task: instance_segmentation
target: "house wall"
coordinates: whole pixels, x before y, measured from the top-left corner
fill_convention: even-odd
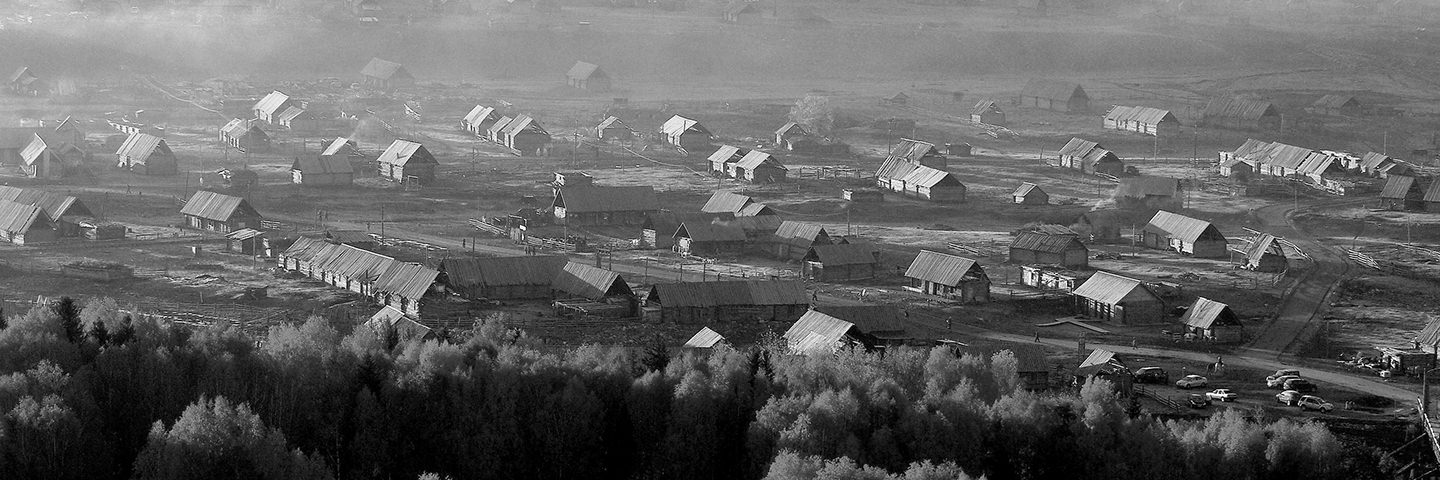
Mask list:
[[[554,210],[555,222],[562,225],[639,225],[644,223],[645,218],[651,211],[590,212],[571,212],[564,208],[556,206]]]
[[[870,279],[875,277],[876,269],[875,264],[851,265],[839,265],[825,266],[822,262],[808,261],[802,264],[802,275],[807,279],[830,282]]]
[[[938,186],[934,187],[917,187],[910,195],[939,203],[957,203],[964,202],[966,197],[966,188],[962,186]]]
[[[672,139],[672,143],[683,148],[688,151],[699,152],[704,150],[712,146],[710,137],[703,133],[687,131],[676,138]]]
[[[758,183],[777,183],[786,181],[786,170],[763,165],[762,166],[746,171],[744,177],[747,180]]]
[[[1096,163],[1091,169],[1090,173],[1101,173],[1116,176],[1120,176],[1124,174],[1125,166],[1123,162],[1117,159],[1107,158]]]
[[[513,149],[519,151],[521,156],[543,156],[548,154],[548,147],[551,137],[547,135],[530,132],[522,132],[509,139],[509,146]]]
[[[991,301],[989,289],[991,283],[987,280],[966,280],[955,286],[951,286],[912,278],[912,285],[920,289],[921,293],[955,299],[966,303]]]
[[[1109,321],[1124,325],[1136,325],[1156,323],[1163,319],[1164,311],[1164,304],[1157,299],[1146,301],[1130,300],[1124,301],[1117,305],[1107,304],[1086,298],[1076,297],[1076,306],[1079,313],[1087,317]]]
[[[1032,191],[1024,196],[1013,196],[1014,203],[1026,205],[1047,205],[1049,202],[1048,194],[1042,192]]]
[[[716,322],[795,321],[809,309],[809,304],[794,304],[792,305],[775,305],[771,306],[747,305],[731,306],[727,305],[704,307],[661,307],[661,321],[684,324],[698,324]]]

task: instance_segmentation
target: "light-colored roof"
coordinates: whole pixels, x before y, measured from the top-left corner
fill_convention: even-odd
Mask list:
[[[992,112],[999,112],[1001,111],[994,99],[984,99],[975,105],[972,110],[972,114],[982,114]]]
[[[598,65],[582,61],[577,61],[567,73],[567,78],[574,79],[587,79],[599,72],[603,78],[604,74],[599,68]]]
[[[50,223],[54,220],[48,216],[41,207],[5,200],[0,200],[0,231],[19,233],[28,232],[38,222]]]
[[[0,200],[12,201],[23,204],[40,206],[51,219],[59,219],[64,216],[87,216],[93,213],[83,204],[76,197],[32,188],[22,188],[10,186],[0,186]]]
[[[909,174],[902,178],[907,186],[933,187],[941,185],[964,186],[952,173],[926,166],[917,165]]]
[[[1063,102],[1067,102],[1074,96],[1088,97],[1078,83],[1039,79],[1031,79],[1022,90],[1021,95],[1027,97],[1045,98]]]
[[[224,134],[227,137],[234,137],[244,135],[249,129],[250,125],[248,121],[243,119],[235,118],[220,128],[220,133]]]
[[[1072,137],[1072,139],[1057,152],[1057,155],[1064,156],[1072,156],[1083,157],[1089,154],[1090,151],[1097,148],[1102,148],[1095,142],[1086,140],[1076,137]]]
[[[1143,290],[1149,296],[1153,296],[1141,281],[1103,271],[1098,271],[1073,291],[1073,295],[1094,300],[1105,304],[1116,305],[1137,289]]]
[[[258,213],[242,198],[204,190],[200,190],[193,195],[181,210],[181,215],[193,216],[216,221],[229,221],[234,214],[240,213],[259,217]]]
[[[1245,250],[1246,258],[1253,261],[1257,261],[1266,254],[1270,254],[1284,256],[1284,252],[1276,238],[1273,235],[1262,233],[1252,240]]]
[[[1177,238],[1189,243],[1195,242],[1208,231],[1212,231],[1218,235],[1218,230],[1209,222],[1166,211],[1160,209],[1143,229],[1148,232],[1163,232],[1174,238]]]
[[[879,250],[875,245],[865,242],[853,242],[844,244],[818,245],[811,247],[805,258],[811,261],[817,261],[826,266],[861,265],[878,263],[876,256]]]
[[[1079,369],[1101,368],[1105,367],[1120,368],[1125,368],[1116,357],[1115,353],[1104,349],[1094,349],[1080,365]]]
[[[1270,142],[1266,142],[1254,139],[1247,139],[1247,141],[1231,153],[1236,157],[1248,157],[1267,150],[1272,145]],[[1253,159],[1249,163],[1254,164]]]
[[[906,138],[902,138],[898,144],[893,148],[887,158],[888,159],[898,158],[906,160],[912,163],[921,163],[922,159],[926,157],[930,157],[941,156],[940,152],[936,149],[934,144],[928,142]]]
[[[1036,184],[1028,182],[1023,182],[1012,194],[1012,196],[1019,197],[1023,197],[1028,195],[1033,192],[1045,193]]]
[[[1168,110],[1159,109],[1151,107],[1135,106],[1117,106],[1112,107],[1106,114],[1104,118],[1108,120],[1119,122],[1136,122],[1148,125],[1157,125],[1162,122],[1169,121],[1178,123],[1178,119]]]
[[[487,127],[487,134],[492,137],[497,136],[501,132],[505,130],[506,126],[514,120],[514,118],[507,116],[501,116],[496,122]]]
[[[503,130],[507,136],[512,136],[524,132],[548,135],[548,132],[536,121],[528,115],[522,114],[507,124]]]
[[[353,168],[348,159],[337,155],[308,156],[297,157],[292,164],[292,170],[299,171],[303,173],[322,174],[353,174]]]
[[[958,286],[966,277],[975,278],[984,278],[984,272],[975,260],[963,257],[923,249],[906,270],[905,277],[922,280],[949,286]]]
[[[358,148],[355,142],[345,137],[337,137],[322,151],[321,156],[327,156],[341,154],[351,154],[358,153]]]
[[[1238,318],[1228,305],[1199,296],[1192,305],[1180,319],[1180,323],[1195,328],[1208,329],[1215,325],[1238,324]]]
[[[704,213],[736,213],[754,201],[750,197],[734,193],[729,191],[715,191],[700,210]]]
[[[748,170],[756,168],[764,164],[768,164],[769,166],[783,170],[787,170],[785,166],[775,159],[771,154],[757,150],[751,150],[735,165],[739,168]]]
[[[432,329],[408,317],[396,307],[386,305],[364,324],[378,335],[387,335],[389,330],[393,329],[400,341],[407,341],[413,339],[425,339],[434,335]]]
[[[1423,199],[1426,202],[1440,202],[1440,180],[1432,178],[1430,184],[1426,190]]]
[[[677,136],[687,131],[693,131],[706,134],[711,133],[701,125],[698,121],[678,115],[674,115],[663,124],[659,131],[669,136]]]
[[[1010,248],[1060,254],[1068,251],[1077,250],[1088,251],[1084,244],[1079,241],[1077,237],[1069,235],[1048,235],[1040,233],[1027,232],[1017,235],[1014,241],[1010,244]]]
[[[1432,318],[1420,332],[1416,336],[1414,340],[1424,346],[1432,346],[1440,345],[1440,318]]]
[[[362,70],[362,75],[376,78],[384,80],[389,80],[398,73],[404,72],[404,76],[409,76],[408,71],[404,71],[404,67],[401,64],[377,58],[372,58]]]
[[[768,205],[757,202],[753,202],[748,204],[735,213],[735,216],[740,217],[767,215],[774,215],[775,213]]]
[[[853,324],[861,333],[875,337],[889,339],[897,339],[910,337],[907,332],[905,316],[900,307],[893,305],[828,305],[814,307],[813,309],[830,316]]]
[[[698,348],[702,349],[713,348],[717,345],[727,341],[722,335],[708,327],[704,327],[686,341],[682,348]]]
[[[472,257],[443,259],[439,268],[445,273],[448,284],[462,288],[468,288],[476,286],[524,286],[553,285],[554,280],[570,261],[564,256],[515,256],[511,257]]]
[[[844,337],[855,325],[851,323],[815,310],[809,310],[794,323],[783,335],[792,352],[798,354],[828,354],[835,345],[842,341]]]
[[[722,162],[729,163],[738,162],[744,155],[748,154],[748,150],[729,145],[722,145],[706,159],[711,163]]]
[[[242,229],[236,230],[226,235],[227,238],[233,240],[245,240],[264,235],[264,232],[251,228],[244,228]]]
[[[816,241],[822,233],[829,235],[820,224],[786,220],[780,223],[774,234],[778,238],[782,240],[804,240],[806,243]]]
[[[473,125],[481,123],[494,115],[495,108],[482,105],[477,105],[462,118],[467,123]]]
[[[286,124],[305,114],[307,110],[293,106],[288,106],[276,116],[276,120],[282,124]]]
[[[1409,193],[1415,183],[1415,178],[1410,176],[1393,175],[1388,177],[1386,183],[1381,192],[1380,198],[1389,199],[1403,199],[1409,196]]]
[[[808,132],[796,122],[790,121],[775,131],[775,134],[784,136],[791,135],[808,135]]]
[[[597,129],[602,130],[613,128],[619,128],[633,132],[634,130],[616,116],[607,116],[602,122],[597,125]]]
[[[129,136],[116,152],[117,156],[123,157],[126,165],[146,164],[153,153],[162,147],[168,152],[168,147],[164,139],[145,133],[134,133]]]
[[[633,295],[631,288],[617,272],[580,263],[571,262],[566,264],[556,276],[551,285],[552,289],[589,299],[596,300],[612,295]]]
[[[1360,165],[1361,170],[1376,170],[1385,164],[1395,162],[1392,158],[1384,154],[1376,152],[1367,152],[1362,158]]]
[[[273,115],[278,112],[281,107],[287,103],[290,99],[288,95],[279,91],[272,91],[260,100],[254,105],[253,110],[261,111],[268,115]]]
[[[881,179],[902,179],[914,172],[920,165],[911,162],[899,157],[893,157],[885,160],[876,172],[876,176]]]
[[[554,205],[564,206],[567,212],[581,213],[600,212],[625,212],[660,210],[653,187],[649,186],[570,186],[558,189]]]
[[[22,161],[27,165],[34,165],[35,163],[48,148],[48,146],[44,139],[38,134],[32,134],[31,140],[20,153]]]
[[[809,298],[802,283],[797,280],[736,280],[732,281],[717,281],[658,284],[653,287],[649,298],[665,307],[708,307],[728,305],[748,305],[763,306],[808,304]]]
[[[419,143],[411,141],[397,139],[377,158],[377,162],[383,164],[407,165],[411,163],[424,164],[434,164],[438,163],[430,153]]]

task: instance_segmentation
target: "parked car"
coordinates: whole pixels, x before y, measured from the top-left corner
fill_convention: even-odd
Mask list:
[[[1210,399],[1203,395],[1199,394],[1191,394],[1188,398],[1187,403],[1191,408],[1202,409],[1211,405]]]
[[[1183,389],[1202,387],[1208,385],[1208,379],[1202,376],[1196,375],[1188,375],[1175,382],[1176,387]]]
[[[1162,367],[1155,367],[1151,366],[1138,369],[1134,372],[1134,380],[1138,383],[1169,383],[1168,373]]]
[[[1271,377],[1267,377],[1266,383],[1267,387],[1272,388],[1279,388],[1283,386],[1284,382],[1294,379],[1298,379],[1302,377],[1291,375],[1285,375],[1287,376]]]
[[[1275,395],[1276,400],[1280,403],[1287,405],[1295,405],[1296,403],[1302,395],[1300,392],[1292,390],[1285,390]]]
[[[1325,401],[1319,397],[1311,395],[1304,395],[1295,403],[1303,410],[1316,410],[1325,413],[1331,412],[1334,408],[1333,404]]]
[[[1229,389],[1216,389],[1212,391],[1204,394],[1208,399],[1225,402],[1233,401],[1238,398],[1238,394]]]
[[[1285,390],[1293,390],[1305,393],[1317,391],[1318,387],[1314,384],[1303,378],[1293,378],[1285,381],[1281,387]]]
[[[1287,376],[1294,376],[1298,377],[1302,375],[1298,369],[1279,369],[1274,373],[1268,376],[1267,377],[1267,381],[1280,377]]]

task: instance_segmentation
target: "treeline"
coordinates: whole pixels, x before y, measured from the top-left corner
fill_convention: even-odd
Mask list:
[[[1300,478],[1314,480],[1362,477],[1335,437],[1321,425],[1283,420],[1261,424],[1227,412],[1204,422],[1158,422],[1128,409],[1102,381],[1089,384],[1077,394],[1033,394],[1019,388],[1015,358],[1006,351],[989,358],[956,355],[948,348],[899,350],[883,355],[843,352],[831,358],[792,357],[773,349],[676,354],[584,346],[552,354],[519,332],[489,321],[451,343],[388,341],[362,329],[346,335],[322,319],[272,328],[261,343],[225,325],[193,330],[153,319],[125,317],[112,299],[96,299],[79,308],[68,299],[9,318],[0,335],[0,479],[309,479],[450,478],[461,479],[965,479],[1214,479]]]

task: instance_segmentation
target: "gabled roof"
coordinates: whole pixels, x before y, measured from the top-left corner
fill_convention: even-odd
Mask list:
[[[727,305],[750,305],[761,306],[784,305],[803,305],[809,303],[809,297],[806,293],[803,283],[797,280],[736,280],[734,281],[719,281],[659,284],[653,286],[649,298],[665,307],[709,307]]]
[[[1419,332],[1413,340],[1423,346],[1432,346],[1440,345],[1440,318],[1432,318],[1420,332]]]
[[[1415,183],[1415,177],[1407,176],[1392,175],[1387,177],[1387,181],[1381,192],[1380,197],[1386,199],[1403,199],[1409,196],[1409,193]],[[1440,182],[1431,182],[1435,184]]]
[[[1000,112],[1001,110],[994,99],[984,99],[975,105],[972,110],[972,114],[982,114],[992,112]]]
[[[1077,237],[1068,235],[1047,235],[1039,233],[1028,232],[1017,235],[1014,241],[1010,244],[1010,248],[1060,254],[1074,250],[1088,250],[1083,243],[1079,241]]]
[[[602,122],[597,125],[597,129],[602,130],[613,128],[622,128],[631,132],[635,131],[616,116],[607,116]]]
[[[387,335],[391,329],[396,333],[396,337],[402,341],[407,341],[413,339],[425,339],[433,336],[432,329],[409,318],[396,307],[387,305],[365,322],[366,327],[370,328],[376,335]]]
[[[54,220],[47,215],[41,207],[5,200],[0,200],[0,231],[6,232],[21,233],[28,232],[37,222],[50,223]]]
[[[783,335],[792,353],[799,354],[825,354],[832,353],[830,349],[843,339],[856,325],[812,309],[808,311],[795,322]]]
[[[500,132],[504,131],[507,125],[514,121],[514,118],[507,116],[501,116],[496,122],[487,127],[487,134],[491,136],[497,136]]]
[[[291,99],[288,95],[279,91],[272,91],[260,100],[254,105],[253,110],[257,110],[263,112],[268,115],[274,115],[279,110],[281,106],[285,105]]]
[[[242,198],[204,190],[200,190],[193,195],[181,210],[181,215],[194,216],[205,219],[224,222],[229,220],[237,213],[244,214],[248,216],[260,216],[257,212]]]
[[[494,117],[495,108],[481,105],[477,105],[462,118],[468,124],[474,125],[478,124],[493,117]]]
[[[1209,329],[1216,325],[1239,325],[1239,318],[1226,304],[1214,301],[1204,297],[1198,297],[1196,300],[1180,319],[1181,323],[1194,328]]]
[[[887,157],[887,159],[899,158],[919,165],[924,157],[941,156],[940,152],[936,149],[934,144],[928,142],[906,138],[902,138]]]
[[[1136,122],[1148,125],[1157,125],[1162,122],[1169,121],[1178,123],[1178,119],[1168,110],[1164,110],[1151,107],[1135,106],[1113,106],[1106,114],[1104,119],[1119,122]]]
[[[419,264],[392,260],[388,266],[384,268],[376,279],[372,288],[377,292],[392,293],[408,298],[420,298],[433,286],[438,276],[438,271]],[[356,248],[346,245],[338,245],[342,247]]]
[[[1085,157],[1092,149],[1101,148],[1096,142],[1086,140],[1076,137],[1071,137],[1073,138],[1057,152],[1057,155],[1064,156],[1070,156]]]
[[[877,257],[878,249],[875,245],[867,242],[852,242],[854,243],[823,245],[817,245],[810,248],[805,257],[806,261],[817,261],[826,266],[861,265],[878,263]]]
[[[1121,178],[1114,195],[1115,198],[1143,198],[1153,196],[1175,197],[1181,190],[1180,179],[1167,177],[1143,176]]]
[[[504,127],[503,132],[508,136],[516,135],[520,133],[524,132],[548,135],[547,131],[529,115],[521,114]]]
[[[577,61],[566,74],[567,78],[574,79],[587,79],[599,72],[601,77],[605,76],[603,72],[599,69],[598,65],[582,61]]]
[[[1279,115],[1278,109],[1271,103],[1257,100],[1248,100],[1231,97],[1222,97],[1209,101],[1201,114],[1202,118],[1238,118],[1246,120],[1257,120],[1265,116],[1274,116]]]
[[[776,212],[766,204],[756,202],[752,202],[744,207],[739,211],[735,213],[735,217],[745,217],[760,216],[764,215],[768,216],[772,216],[776,214]]]
[[[249,127],[249,122],[243,119],[235,118],[220,128],[220,132],[228,137],[234,137],[245,134]]]
[[[659,131],[669,136],[676,136],[688,131],[692,131],[702,133],[709,135],[711,133],[697,121],[678,115],[674,115],[663,124]]]
[[[480,287],[552,285],[557,276],[569,262],[568,258],[561,256],[515,256],[513,257],[480,257],[448,258],[440,261],[439,270],[444,272],[448,284],[460,288]]]
[[[34,78],[35,76],[29,72],[29,66],[20,66],[9,78],[9,83],[15,83],[20,82],[23,78],[28,77]]]
[[[746,206],[753,203],[753,198],[727,191],[716,191],[712,195],[702,207],[700,212],[707,213],[737,213]]]
[[[782,240],[802,240],[808,243],[816,241],[822,233],[826,233],[823,227],[817,224],[787,220],[780,223],[774,234],[777,237]]]
[[[1094,349],[1081,363],[1077,369],[1082,372],[1104,370],[1126,370],[1125,366],[1116,356],[1114,352],[1102,349]]]
[[[584,264],[571,262],[566,264],[553,280],[552,289],[585,298],[596,300],[612,295],[633,295],[631,288],[616,272]]]
[[[676,238],[688,238],[696,242],[742,242],[746,240],[745,231],[736,226],[701,222],[688,222],[680,225],[674,234]]]
[[[41,155],[48,147],[44,139],[38,134],[33,134],[30,143],[21,150],[20,155],[23,162],[27,165],[33,165],[39,159]]]
[[[1376,152],[1367,152],[1362,158],[1360,165],[1361,170],[1378,170],[1382,165],[1395,162],[1392,158],[1384,154]]]
[[[1244,250],[1247,259],[1254,260],[1258,260],[1266,254],[1271,254],[1283,256],[1284,252],[1276,238],[1273,235],[1261,233],[1254,239],[1251,242]]]
[[[949,286],[958,286],[966,277],[977,278],[984,278],[984,272],[975,260],[963,257],[923,249],[908,268],[905,274],[906,277]]]
[[[730,163],[737,162],[746,155],[749,151],[741,148],[729,145],[722,145],[706,159],[711,163],[720,162]]]
[[[659,209],[654,190],[651,186],[587,186],[566,187],[558,189],[554,205],[565,207],[566,211],[575,213],[653,211]]]
[[[277,121],[283,124],[287,124],[307,113],[305,109],[293,106],[288,106],[281,112],[275,116]],[[311,114],[307,118],[313,117],[315,115]]]
[[[1428,202],[1440,202],[1440,180],[1432,178],[1431,182],[1426,191],[1423,198],[1423,201]]]
[[[1088,98],[1083,89],[1078,83],[1039,79],[1031,79],[1022,90],[1021,96],[1043,98],[1065,102],[1076,96]]]
[[[356,142],[345,137],[337,137],[322,151],[321,156],[327,156],[342,154],[351,155],[358,153],[358,148]]]
[[[1351,104],[1358,105],[1358,102],[1353,95],[1327,94],[1319,98],[1312,106],[1320,108],[1341,108]]]
[[[810,135],[807,131],[797,123],[791,120],[775,131],[776,135],[786,136],[791,135]]]
[[[722,335],[708,327],[704,327],[683,344],[682,348],[698,348],[702,349],[709,348],[713,348],[718,345],[727,341]]]
[[[881,179],[903,179],[922,166],[899,157],[893,157],[885,160],[876,172],[876,176]]]
[[[926,166],[919,165],[907,175],[903,179],[907,186],[934,187],[942,184],[946,184],[963,186],[963,184],[950,172]]]
[[[348,159],[335,155],[308,156],[296,157],[292,165],[292,170],[299,171],[303,173],[320,174],[353,174],[353,168]]]
[[[746,232],[748,236],[759,236],[769,234],[774,234],[783,222],[779,215],[760,215],[758,216],[745,216],[737,217],[733,220],[726,221],[717,223],[732,225],[739,227]]]
[[[880,338],[895,339],[907,337],[907,328],[903,313],[899,307],[892,305],[847,305],[845,306],[815,306],[813,310],[843,321],[853,324],[861,333]]]
[[[1033,192],[1045,193],[1036,184],[1028,182],[1023,182],[1012,194],[1012,196],[1019,197],[1023,197],[1028,195]]]
[[[1246,142],[1232,152],[1233,156],[1238,157],[1247,157],[1261,153],[1267,150],[1271,147],[1272,143],[1248,138]],[[1253,160],[1247,163],[1254,164]]]
[[[1122,301],[1133,292],[1138,289],[1143,290],[1145,294],[1154,297],[1141,281],[1103,271],[1098,271],[1073,291],[1073,295],[1094,300],[1106,304],[1115,305]]]
[[[245,228],[236,230],[226,235],[226,238],[232,240],[246,240],[257,237],[263,236],[265,232],[251,228]]]
[[[388,80],[400,73],[400,77],[409,77],[410,75],[401,64],[377,58],[372,58],[362,70],[362,75],[384,80]]]
[[[424,164],[434,164],[438,163],[430,153],[419,143],[411,141],[397,139],[377,158],[377,162],[383,164],[407,165],[411,163]]]
[[[1166,211],[1160,209],[1146,226],[1145,231],[1149,232],[1158,230],[1165,233],[1174,238],[1178,238],[1186,242],[1194,243],[1208,230],[1214,230],[1218,235],[1218,230],[1209,222]]]
[[[164,139],[145,133],[135,133],[130,135],[116,152],[116,156],[126,157],[130,165],[139,164],[145,164],[150,156],[161,146],[166,144]],[[168,146],[164,147],[168,150]]]
[[[7,186],[0,186],[0,200],[10,201],[23,204],[39,206],[52,219],[58,219],[65,216],[89,216],[93,213],[75,197],[38,189]]]
[[[783,170],[787,170],[787,168],[774,158],[771,154],[757,150],[750,150],[740,161],[736,163],[736,167],[748,170],[756,168],[762,165],[766,165]]]

